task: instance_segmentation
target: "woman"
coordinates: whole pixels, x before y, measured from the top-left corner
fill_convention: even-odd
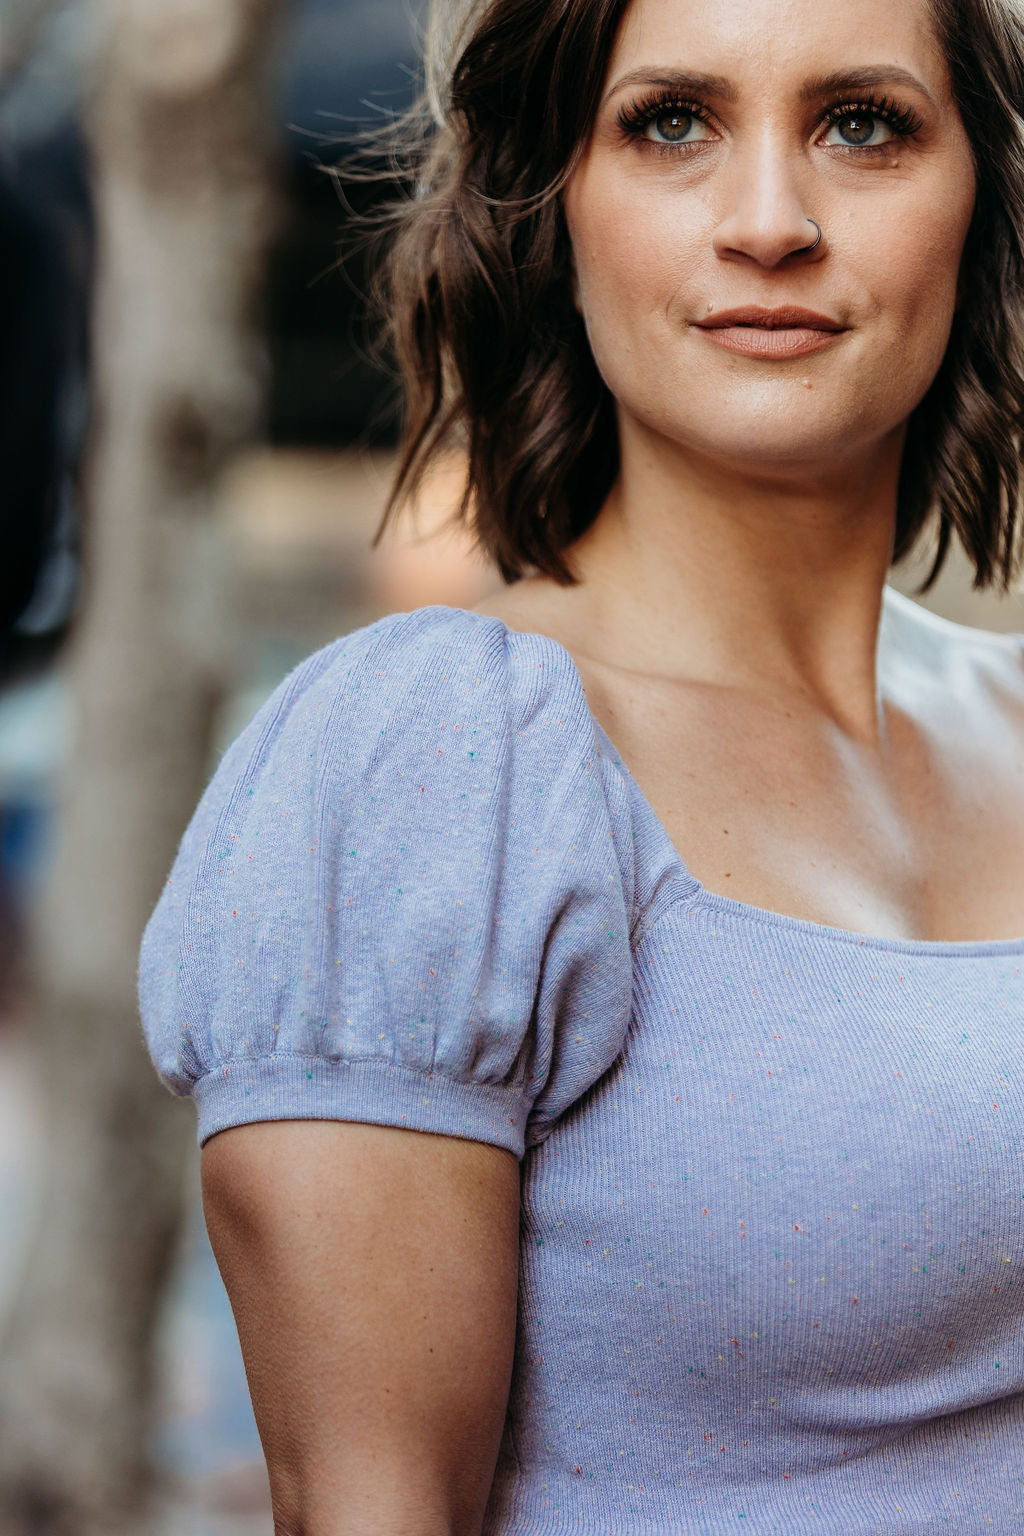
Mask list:
[[[1018,1531],[1024,1501],[1021,1127],[1024,1099],[1024,636],[996,637],[936,619],[884,586],[888,570],[933,517],[941,556],[955,533],[985,582],[1009,581],[1019,558],[1024,31],[1008,0],[788,0],[495,0],[476,6],[430,90],[439,120],[395,246],[390,290],[412,405],[402,495],[453,430],[469,444],[468,512],[509,588],[474,611],[434,607],[393,615],[341,639],[297,668],[227,753],[195,817],[143,945],[142,994],[148,1040],[166,1084],[197,1100],[207,1222],[238,1322],[281,1533],[885,1533]]]

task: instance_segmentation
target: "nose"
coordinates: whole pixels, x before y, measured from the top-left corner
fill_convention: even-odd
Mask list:
[[[721,217],[715,229],[713,243],[717,255],[727,260],[747,260],[769,270],[793,256],[804,262],[821,260],[826,242],[818,237],[819,224],[807,213],[800,185],[806,178],[791,154],[767,137],[761,144],[734,154],[719,190]]]

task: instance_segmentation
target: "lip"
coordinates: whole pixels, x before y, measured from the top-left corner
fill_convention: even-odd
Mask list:
[[[695,328],[705,333],[710,341],[728,350],[761,359],[786,359],[803,357],[830,347],[848,330],[844,325],[828,316],[797,306],[766,307],[758,306],[744,306],[718,312],[694,323]]]
[[[721,328],[748,327],[772,331],[786,329],[800,329],[824,331],[835,333],[846,329],[841,323],[827,316],[802,307],[790,306],[767,308],[760,306],[743,306],[712,314],[695,323],[702,329],[712,330]]]

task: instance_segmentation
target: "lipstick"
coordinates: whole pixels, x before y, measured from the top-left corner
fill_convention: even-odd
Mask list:
[[[727,350],[760,359],[779,360],[804,357],[833,345],[848,329],[833,318],[799,306],[783,306],[772,308],[760,306],[742,306],[710,315],[693,325],[711,341]]]

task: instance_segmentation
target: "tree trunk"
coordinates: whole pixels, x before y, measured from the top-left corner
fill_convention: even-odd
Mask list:
[[[59,809],[53,869],[34,925],[32,1030],[46,1114],[46,1160],[36,1226],[0,1351],[0,1532],[5,1536],[108,1536],[147,1529],[151,1487],[148,1448],[153,1406],[154,1330],[180,1224],[193,1113],[159,1085],[144,1047],[135,1004],[136,959],[140,937],[207,772],[211,721],[231,665],[230,615],[224,611],[228,564],[213,511],[218,477],[229,456],[259,424],[264,378],[259,309],[265,249],[278,215],[272,187],[275,147],[268,79],[278,0],[107,0],[99,7],[106,40],[89,121],[99,233],[99,271],[94,318],[94,425],[87,475],[87,564],[83,611],[66,660],[75,720]]]

